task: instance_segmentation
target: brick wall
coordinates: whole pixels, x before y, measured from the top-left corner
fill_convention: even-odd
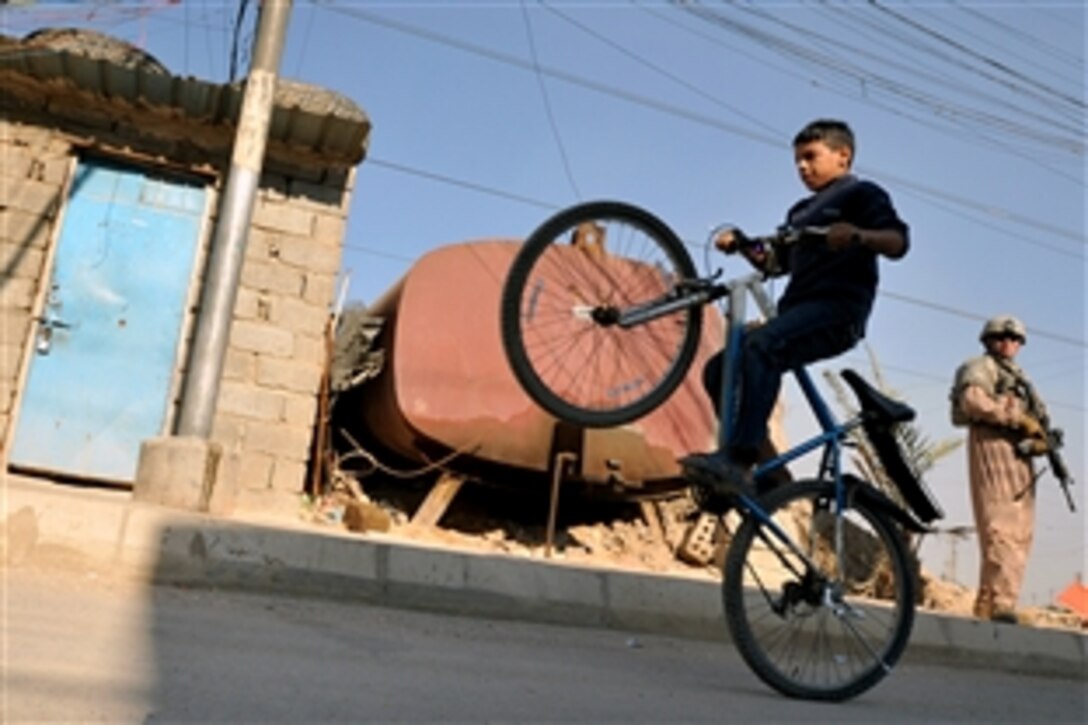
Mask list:
[[[295,168],[280,159],[266,172],[256,201],[212,436],[237,457],[239,465],[232,506],[244,510],[279,513],[296,511],[305,482],[325,349],[323,337],[340,265],[343,237],[354,172]],[[21,122],[6,114],[0,120],[0,266],[3,283],[0,314],[0,436],[8,440],[15,395],[26,357],[32,318],[37,312],[67,175],[78,153],[75,143],[128,151],[143,158],[160,156],[177,168],[224,169],[228,159],[200,157],[190,144],[184,158],[167,157],[179,148],[159,125],[154,139],[140,134],[138,117],[112,117],[111,122],[59,124],[55,118],[40,117]],[[223,182],[221,174],[208,185],[213,198]],[[191,135],[200,131],[191,128],[178,131]],[[212,236],[209,232],[202,259]]]
[[[0,115],[0,440],[9,440],[16,391],[27,348],[32,318],[36,310],[47,256],[60,209],[64,186],[71,160],[69,145],[45,130],[12,122]]]
[[[325,359],[324,335],[340,265],[350,186],[323,186],[266,173],[255,207],[212,437],[239,456],[236,506],[241,509],[283,512],[296,511],[306,478],[316,411],[318,389]]]

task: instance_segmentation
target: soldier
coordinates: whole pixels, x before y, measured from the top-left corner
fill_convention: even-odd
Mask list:
[[[1014,360],[1022,345],[1026,344],[1026,328],[1016,317],[1002,315],[989,320],[983,327],[980,337],[986,354],[967,360],[957,371],[952,393],[952,418],[954,424],[968,427],[968,451],[971,495],[981,554],[979,587],[974,607],[975,617],[1015,624],[1018,620],[1015,610],[1033,536],[1035,496],[1031,456],[1046,453],[1045,434],[1038,418],[1045,417],[1045,410],[1022,370]]]

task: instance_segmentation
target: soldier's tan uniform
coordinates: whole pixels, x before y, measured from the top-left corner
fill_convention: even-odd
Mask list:
[[[980,578],[975,608],[975,616],[989,618],[995,611],[1012,612],[1017,602],[1033,537],[1035,498],[1033,469],[1031,459],[1018,455],[1016,447],[1023,437],[1019,427],[1028,405],[1027,396],[1031,394],[1021,383],[1027,377],[1014,362],[987,354],[968,361],[957,371],[958,411],[969,424],[968,447],[971,495],[981,554]]]

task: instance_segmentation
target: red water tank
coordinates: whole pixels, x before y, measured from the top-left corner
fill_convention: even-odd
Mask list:
[[[545,473],[555,450],[556,420],[529,399],[511,373],[500,341],[499,304],[502,285],[519,242],[499,240],[453,244],[428,253],[392,288],[368,309],[371,314],[385,319],[381,341],[386,357],[383,373],[366,385],[369,389],[361,412],[372,435],[388,448],[410,459],[421,460],[421,450],[469,451],[480,461]],[[700,382],[704,362],[722,346],[723,321],[713,306],[705,309],[703,335],[694,365],[679,389],[658,409],[631,424],[609,429],[575,429],[573,446],[579,455],[569,476],[588,482],[637,489],[668,487],[681,484],[676,459],[687,452],[712,449],[718,424]]]

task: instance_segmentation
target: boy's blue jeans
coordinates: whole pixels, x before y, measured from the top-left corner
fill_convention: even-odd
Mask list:
[[[767,423],[779,393],[783,373],[797,367],[836,356],[854,347],[863,335],[867,315],[840,303],[820,300],[794,305],[763,324],[746,332],[738,366],[738,383],[734,421],[727,444],[727,451],[736,463],[751,464],[755,462],[760,446],[767,436]],[[711,357],[704,368],[703,383],[717,413],[721,403],[721,378],[723,371],[724,350]]]

